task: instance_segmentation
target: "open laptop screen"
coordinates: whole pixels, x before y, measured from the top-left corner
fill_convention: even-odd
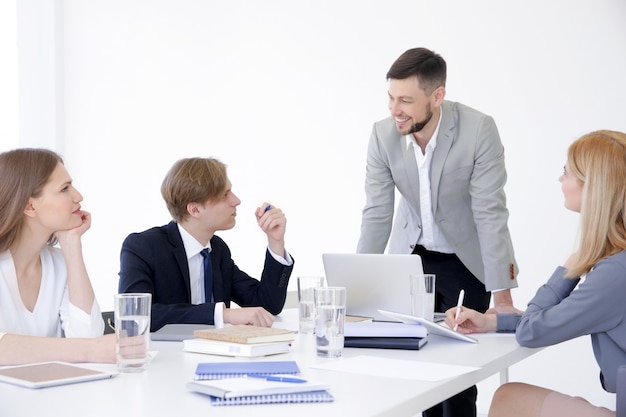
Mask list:
[[[327,282],[329,286],[339,286],[347,288],[347,314],[374,318],[376,320],[390,321],[390,318],[380,313],[378,309],[393,311],[407,314],[411,313],[410,306],[409,275],[423,273],[422,261],[419,255],[411,254],[379,254],[347,253],[324,253],[322,257]]]

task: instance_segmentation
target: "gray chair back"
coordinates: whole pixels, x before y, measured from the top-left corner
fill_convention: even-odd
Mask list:
[[[104,334],[108,334],[113,333],[115,332],[114,325],[114,312],[112,311],[105,311],[107,312],[102,312],[102,315],[104,323]]]

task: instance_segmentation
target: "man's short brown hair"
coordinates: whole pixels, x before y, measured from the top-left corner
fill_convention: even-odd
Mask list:
[[[445,87],[446,81],[447,66],[445,60],[439,55],[432,51],[425,48],[414,48],[406,51],[393,63],[386,76],[387,80],[393,79],[402,80],[413,76],[417,77],[420,86],[427,94],[431,94],[435,89],[441,86]]]
[[[225,164],[214,158],[186,158],[178,161],[173,165],[165,177],[161,186],[161,193],[168,209],[173,219],[178,222],[185,220],[189,214],[187,210],[188,204],[193,203],[203,204],[210,200],[216,200],[226,189],[228,179]]]

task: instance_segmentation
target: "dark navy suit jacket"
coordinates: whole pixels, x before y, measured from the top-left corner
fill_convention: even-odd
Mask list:
[[[175,323],[214,324],[214,311],[215,303],[209,302],[197,305],[191,304],[190,280],[187,258],[182,239],[176,223],[172,221],[164,226],[152,228],[143,232],[130,234],[123,243],[120,258],[119,293],[143,292],[152,293],[151,331],[155,331],[166,324]],[[211,240],[211,256],[213,279],[213,297],[215,302],[224,302],[226,307],[230,307],[231,300],[242,307],[260,306],[275,315],[281,312],[285,302],[288,283],[294,265],[285,266],[277,262],[267,250],[261,281],[251,277],[237,267],[232,259],[229,248],[221,238],[213,236]]]

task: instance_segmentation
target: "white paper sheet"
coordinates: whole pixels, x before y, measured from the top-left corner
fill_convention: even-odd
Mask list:
[[[364,355],[351,358],[313,365],[311,368],[384,377],[428,381],[436,381],[450,378],[480,369],[477,367],[461,366],[427,362],[410,361],[367,356]]]

